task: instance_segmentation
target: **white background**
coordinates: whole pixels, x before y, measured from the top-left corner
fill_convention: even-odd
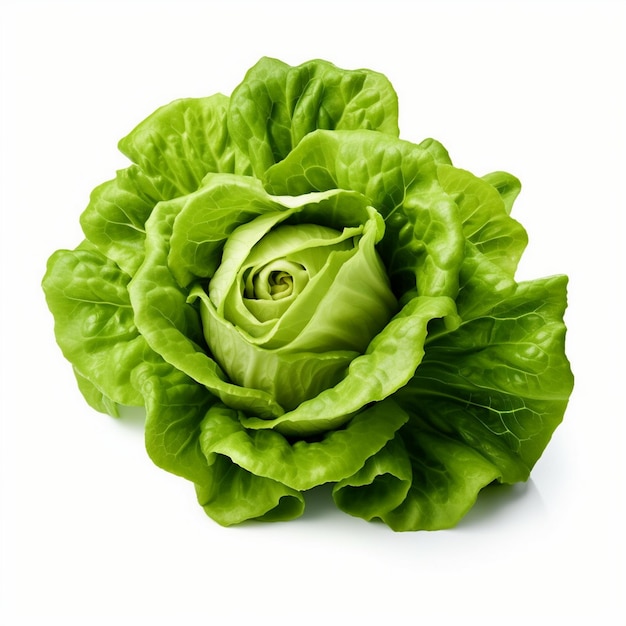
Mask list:
[[[624,277],[625,88],[624,4],[616,2],[423,2],[415,1],[215,2],[110,0],[106,2],[4,1],[0,16],[2,24],[1,327],[2,332],[1,503],[2,624],[165,624],[314,623],[519,624],[564,624],[576,616],[602,625],[625,624],[624,528]],[[456,164],[480,175],[499,168],[513,172],[524,184],[513,214],[526,226],[531,240],[518,275],[524,279],[564,272],[570,276],[568,351],[577,382],[567,414],[527,485],[488,492],[455,530],[398,534],[335,511],[325,492],[318,493],[302,519],[289,523],[221,528],[204,515],[189,484],[154,467],[144,453],[140,419],[117,420],[95,413],[82,401],[53,337],[53,325],[39,285],[49,253],[81,241],[78,219],[92,188],[128,164],[115,143],[155,108],[179,97],[231,92],[247,69],[265,54],[295,64],[322,57],[344,68],[368,67],[387,74],[399,94],[402,138],[418,141],[431,135],[444,143]]]

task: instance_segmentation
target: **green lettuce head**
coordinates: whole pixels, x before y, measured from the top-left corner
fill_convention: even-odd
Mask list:
[[[509,483],[526,480],[564,414],[574,381],[564,351],[567,278],[560,276],[517,283],[514,273],[527,241],[524,228],[509,215],[520,181],[502,171],[479,177],[453,166],[445,149],[431,138],[416,145],[398,138],[396,94],[385,77],[369,70],[347,71],[321,60],[294,67],[266,57],[251,69],[232,95],[174,101],[148,117],[118,144],[133,164],[94,190],[80,221],[86,238],[75,250],[59,250],[51,256],[43,284],[60,348],[73,367],[80,390],[93,408],[116,416],[120,405],[146,407],[146,449],[156,464],[195,483],[199,504],[221,525],[252,519],[287,520],[302,514],[307,490],[329,482],[338,508],[366,519],[381,519],[396,531],[453,527],[472,506],[481,488],[494,481]]]

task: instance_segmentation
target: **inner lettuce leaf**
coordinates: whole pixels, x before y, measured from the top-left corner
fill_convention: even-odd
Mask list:
[[[330,483],[335,504],[348,514],[368,520],[379,519],[396,531],[452,528],[462,519],[487,484],[526,481],[563,418],[574,381],[565,352],[566,275],[519,282],[514,277],[529,237],[511,214],[522,184],[502,170],[479,176],[454,166],[446,149],[433,138],[415,143],[399,138],[397,96],[386,76],[368,69],[346,70],[318,59],[293,67],[277,59],[262,58],[230,95],[179,99],[156,110],[118,143],[131,164],[94,190],[80,219],[85,239],[73,250],[57,250],[49,259],[42,285],[55,323],[55,338],[73,370],[79,390],[93,409],[118,416],[120,406],[145,406],[145,448],[156,465],[193,483],[200,506],[220,525],[294,519],[304,512],[308,490]]]

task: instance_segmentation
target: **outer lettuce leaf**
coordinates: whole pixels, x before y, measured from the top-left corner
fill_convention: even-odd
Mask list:
[[[255,176],[260,177],[272,165],[286,157],[307,134],[318,129],[344,130],[371,129],[397,136],[399,132],[397,122],[398,113],[397,96],[386,77],[370,70],[343,70],[325,61],[314,60],[293,68],[277,59],[263,58],[247,73],[243,83],[232,93],[228,124],[231,134],[241,149],[249,156]]]
[[[558,277],[521,283],[513,295],[506,298],[487,315],[464,322],[457,330],[431,339],[427,344],[426,355],[415,377],[393,397],[412,417],[400,434],[410,452],[414,471],[411,489],[405,503],[382,519],[397,529],[439,528],[453,526],[473,504],[480,489],[495,479],[507,483],[526,480],[563,416],[573,385],[573,378],[564,350],[565,329],[563,315],[566,304],[566,277]]]
[[[348,513],[369,520],[376,518],[383,518],[386,514],[395,509],[403,503],[411,486],[413,474],[410,459],[401,437],[397,436],[379,451],[368,459],[361,469],[351,476],[340,481],[333,487],[333,497],[338,507]]]
[[[146,399],[146,413],[145,438],[147,452],[156,465],[170,472],[183,477],[195,483],[203,483],[211,479],[206,459],[199,445],[200,425],[206,413],[216,400],[206,389],[167,362],[162,361],[155,367],[138,368],[135,374],[135,384],[140,388]]]
[[[498,171],[483,176],[482,179],[496,189],[500,195],[504,203],[506,212],[510,214],[514,202],[521,190],[521,183],[516,177],[506,172]]]
[[[464,322],[458,329],[427,339],[426,354],[413,379],[392,398],[409,413],[410,419],[395,438],[393,454],[384,449],[366,463],[363,469],[336,485],[334,493],[338,506],[349,513],[368,519],[381,518],[395,530],[441,529],[455,526],[474,503],[480,490],[495,480],[508,483],[526,480],[563,416],[573,384],[573,377],[563,349],[565,330],[562,318],[566,303],[566,277],[559,276],[520,284],[514,294],[503,299],[488,315]]]
[[[443,164],[438,167],[437,174],[442,187],[454,200],[459,210],[465,240],[465,254],[460,270],[460,289],[456,301],[457,309],[461,317],[469,319],[485,313],[498,304],[516,289],[515,273],[520,258],[527,244],[527,235],[523,227],[509,216],[513,200],[519,190],[519,180],[503,172],[497,172],[481,179],[466,171]]]
[[[210,468],[210,480],[196,486],[196,491],[199,502],[210,517],[223,526],[228,526],[250,520],[269,521],[286,521],[300,516],[304,509],[304,499],[303,495],[279,482],[255,475],[239,467],[228,458],[218,456]]]
[[[142,122],[119,143],[120,150],[136,164],[118,172],[116,178],[96,188],[93,192],[88,206],[81,217],[81,224],[86,235],[101,251],[132,275],[142,262],[145,239],[145,223],[157,202],[188,194],[196,190],[207,173],[222,172],[245,174],[250,172],[249,161],[232,142],[227,130],[226,117],[229,99],[219,93],[211,97],[178,100],[160,108]]]
[[[416,376],[405,389],[414,402],[419,397],[427,398],[429,406],[438,407],[441,397],[448,403],[447,414],[440,414],[437,408],[428,419],[436,424],[438,429],[450,428],[444,424],[454,423],[454,435],[476,448],[500,468],[503,481],[510,482],[527,479],[530,470],[543,451],[556,427],[562,419],[573,384],[573,379],[568,361],[564,354],[565,330],[563,316],[566,305],[566,276],[548,278],[520,283],[516,291],[485,315],[465,322],[455,332],[432,339],[427,348],[427,354]]]
[[[150,177],[163,199],[169,199],[196,191],[207,172],[224,172],[242,174],[251,174],[249,161],[234,144],[227,128],[226,119],[230,98],[217,94],[210,97],[178,100],[160,108],[142,122],[128,135],[119,142],[119,148]]]
[[[117,172],[116,178],[100,185],[92,191],[89,204],[81,216],[81,226],[87,238],[108,258],[114,261],[127,273],[132,275],[143,259],[145,239],[145,223],[157,202],[161,199],[161,195],[147,175],[136,165]]]
[[[324,483],[335,482],[353,474],[360,469],[370,456],[379,452],[408,418],[406,412],[390,400],[377,403],[359,413],[343,428],[330,430],[316,441],[297,440],[292,442],[279,433],[271,430],[252,431],[245,428],[237,412],[225,406],[217,405],[209,410],[202,424],[201,446],[209,462],[213,462],[215,455],[228,456],[239,466],[259,476],[270,478],[298,490],[307,490]]]
[[[224,526],[239,523],[249,519],[280,520],[300,516],[304,507],[304,499],[298,492],[278,482],[252,474],[234,464],[228,457],[214,455],[209,464],[201,448],[201,425],[217,399],[201,386],[168,363],[162,362],[158,367],[138,369],[136,373],[136,384],[145,393],[147,410],[146,429],[146,448],[152,460],[160,467],[195,483],[198,500],[208,515]]]
[[[517,284],[513,276],[506,272],[498,265],[489,261],[480,251],[476,245],[468,241],[466,245],[465,257],[462,264],[459,277],[460,287],[456,301],[457,311],[462,319],[471,319],[479,315],[488,313],[492,307],[498,304],[506,297],[515,291]]]
[[[133,370],[145,363],[151,363],[158,359],[136,328],[127,289],[129,278],[119,267],[98,252],[88,246],[72,251],[60,250],[51,256],[43,283],[48,305],[55,318],[55,335],[65,357],[73,364],[80,390],[92,407],[116,415],[116,404],[143,406],[143,396],[132,383]]]
[[[119,405],[109,397],[101,390],[88,378],[84,376],[73,366],[73,372],[75,376],[78,388],[86,401],[92,408],[99,412],[108,414],[114,417],[120,417]]]
[[[496,188],[484,180],[475,176],[469,172],[447,165],[439,165],[437,169],[437,177],[444,190],[453,198],[459,210],[463,226],[463,233],[467,241],[474,245],[482,257],[481,262],[487,262],[497,266],[510,277],[514,276],[520,258],[527,244],[527,234],[523,227],[509,215],[505,201]]]
[[[395,531],[436,530],[454,527],[474,504],[480,490],[499,477],[498,469],[473,448],[426,428],[420,427],[419,422],[411,421],[401,434],[405,447],[409,452],[409,456],[412,467],[412,481],[405,500],[395,509],[383,512],[379,517]]]

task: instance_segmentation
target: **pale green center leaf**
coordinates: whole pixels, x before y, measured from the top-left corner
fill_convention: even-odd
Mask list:
[[[238,268],[231,268],[230,287],[222,300],[224,317],[253,337],[266,339],[280,330],[276,326],[294,303],[304,296],[308,302],[303,311],[291,313],[291,319],[284,322],[290,329],[283,343],[295,336],[314,310],[318,299],[311,294],[304,295],[306,289],[311,290],[318,280],[316,276],[327,266],[334,253],[348,250],[352,255],[354,248],[354,238],[362,232],[362,227],[348,227],[341,231],[316,224],[279,224],[261,237]],[[234,234],[235,240],[240,242],[251,227],[247,226]],[[216,276],[220,281],[222,271],[219,267]],[[225,260],[229,250],[225,248]],[[294,321],[294,315],[301,321]]]
[[[262,267],[257,271],[251,271],[245,285],[244,297],[249,299],[264,300],[281,300],[300,293],[309,281],[309,274],[301,264],[283,259],[278,259]]]

